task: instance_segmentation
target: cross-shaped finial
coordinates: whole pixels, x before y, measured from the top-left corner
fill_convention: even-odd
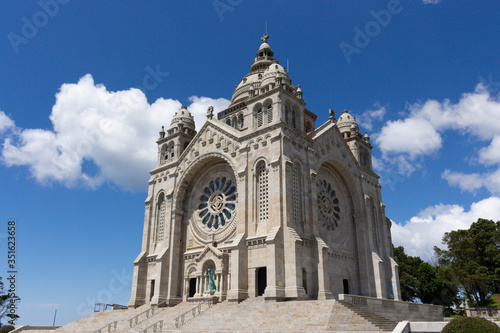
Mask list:
[[[266,32],[261,39],[263,42],[263,43],[267,43],[267,38],[268,40],[269,36]]]

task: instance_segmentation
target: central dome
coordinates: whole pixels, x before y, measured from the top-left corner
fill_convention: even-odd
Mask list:
[[[231,105],[244,101],[251,97],[258,95],[259,89],[267,87],[271,85],[272,88],[277,85],[286,84],[292,86],[291,81],[285,68],[279,64],[279,62],[273,57],[274,53],[267,42],[269,35],[265,34],[261,39],[262,43],[256,53],[257,57],[252,61],[250,73],[245,76],[235,88],[231,101]]]

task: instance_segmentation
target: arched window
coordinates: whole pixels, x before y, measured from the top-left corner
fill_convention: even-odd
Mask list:
[[[164,240],[165,225],[166,205],[164,194],[162,193],[159,197],[157,207],[157,225],[155,239],[156,242],[160,242]]]
[[[292,125],[295,129],[296,127],[296,110],[297,109],[293,108],[292,113],[292,117],[291,122],[292,120]]]
[[[257,112],[257,126],[260,127],[263,125],[263,111],[262,107],[260,107]]]
[[[264,161],[261,161],[257,166],[257,187],[258,193],[257,191],[258,216],[259,222],[264,222],[268,220],[269,212],[269,195],[268,174],[268,170]]]
[[[165,162],[166,162],[170,159],[174,157],[174,144],[173,142],[169,142],[165,147],[164,156]]]
[[[273,110],[272,103],[268,105],[267,110],[267,122],[268,124],[272,122],[273,118]]]
[[[167,145],[163,145],[161,149],[161,158],[160,160],[161,164],[166,162],[168,159],[168,150]]]
[[[236,129],[237,129],[237,121],[236,117],[233,117],[232,120],[232,127]]]
[[[231,126],[231,119],[229,118],[226,119],[226,124],[230,126]]]
[[[239,127],[241,130],[244,126],[244,118],[242,114],[240,114],[239,117]]]
[[[304,125],[305,129],[305,132],[308,133],[312,132],[313,131],[312,126],[310,121],[306,121]]]
[[[286,124],[290,124],[290,117],[291,117],[290,113],[290,109],[288,105],[286,106],[285,107],[285,122]]]

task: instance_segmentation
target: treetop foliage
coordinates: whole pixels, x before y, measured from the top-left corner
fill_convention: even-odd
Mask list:
[[[496,222],[484,219],[479,219],[467,230],[458,230],[445,233],[442,244],[446,245],[447,249],[434,248],[439,264],[442,268],[440,272],[440,278],[460,284],[464,291],[469,301],[473,304],[480,306],[487,306],[489,296],[495,293],[500,293],[500,222]]]

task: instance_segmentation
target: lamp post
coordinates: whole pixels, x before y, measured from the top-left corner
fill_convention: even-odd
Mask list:
[[[58,308],[55,309],[55,310],[53,322],[53,326],[55,326],[56,316]]]

